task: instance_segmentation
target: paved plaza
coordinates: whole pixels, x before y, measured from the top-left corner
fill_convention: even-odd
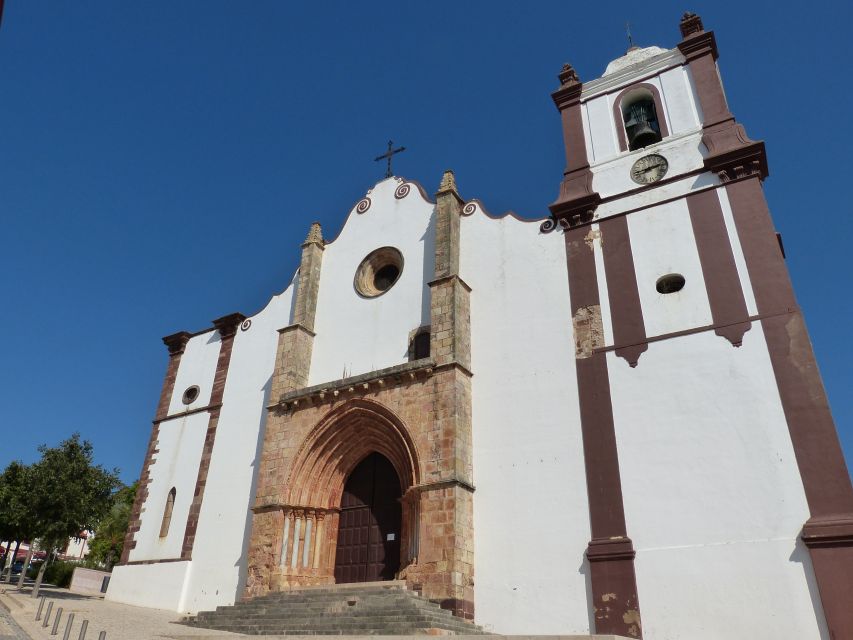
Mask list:
[[[97,640],[100,632],[105,630],[107,640],[144,640],[159,638],[196,640],[243,636],[227,632],[190,628],[175,623],[183,617],[176,612],[136,607],[107,601],[99,597],[74,594],[68,590],[47,586],[42,587],[41,592],[46,598],[46,602],[54,602],[48,627],[43,626],[44,612],[40,621],[34,621],[39,601],[30,597],[31,587],[26,584],[21,592],[14,584],[8,585],[0,582],[0,640],[56,640],[64,635],[69,614],[74,614],[74,620],[69,639],[78,640],[82,621],[89,620],[86,640]],[[63,609],[57,635],[52,637],[51,632],[56,613],[59,607]]]

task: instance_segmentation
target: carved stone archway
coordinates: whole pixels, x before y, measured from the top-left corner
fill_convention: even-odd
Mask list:
[[[248,594],[253,595],[300,585],[333,583],[340,502],[346,479],[359,462],[372,453],[379,453],[390,461],[399,478],[404,499],[401,538],[401,567],[416,557],[418,533],[418,490],[421,473],[415,444],[403,420],[384,405],[369,399],[354,398],[331,409],[311,428],[296,447],[281,446],[281,439],[265,443],[261,472],[284,480],[276,483],[275,495],[260,497],[255,512],[250,550]],[[278,432],[290,434],[292,442],[300,430],[299,412],[292,412],[288,417],[289,428]]]

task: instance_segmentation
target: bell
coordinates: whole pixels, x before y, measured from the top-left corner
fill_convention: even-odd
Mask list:
[[[648,101],[642,101],[631,105],[629,109],[628,118],[625,123],[626,131],[628,139],[629,149],[634,150],[642,148],[661,140],[661,136],[658,132],[652,125],[654,118],[653,106]]]
[[[643,148],[660,140],[660,137],[652,127],[648,121],[642,121],[633,126],[627,128],[629,143],[629,148],[632,150]]]

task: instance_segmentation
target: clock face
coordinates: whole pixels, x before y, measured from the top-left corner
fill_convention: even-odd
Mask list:
[[[668,169],[668,162],[663,156],[656,154],[652,154],[638,159],[633,165],[630,172],[631,179],[638,184],[649,184],[658,181],[664,177]]]

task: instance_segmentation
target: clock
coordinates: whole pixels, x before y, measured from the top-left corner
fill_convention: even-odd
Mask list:
[[[660,180],[664,177],[668,169],[668,162],[663,156],[656,154],[651,154],[638,159],[632,166],[630,172],[630,176],[633,181],[639,184],[650,184]]]

